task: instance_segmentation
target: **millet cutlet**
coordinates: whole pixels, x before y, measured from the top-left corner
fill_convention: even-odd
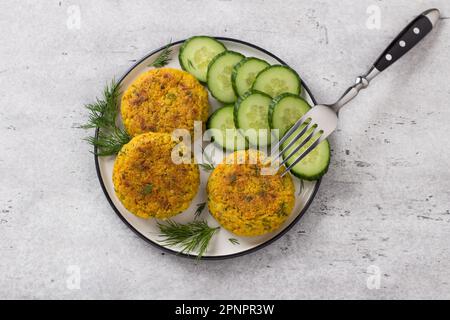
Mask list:
[[[173,147],[177,144],[169,133],[145,133],[135,137],[121,149],[115,161],[113,172],[113,181],[116,194],[126,209],[143,219],[153,217],[163,219],[176,215],[186,210],[197,193],[200,182],[198,164],[174,164],[171,155]]]
[[[185,129],[189,130],[192,136],[194,127],[194,121],[199,121],[206,122],[209,110],[208,94],[206,89],[201,85],[197,79],[187,72],[170,68],[159,68],[150,70],[142,74],[127,88],[122,97],[121,104],[121,114],[124,125],[128,133],[132,136],[147,132],[164,132],[171,133],[176,129]]]
[[[277,230],[285,221],[291,213],[295,204],[294,186],[291,178],[288,174],[282,178],[279,172],[273,175],[261,175],[261,169],[269,165],[263,160],[267,157],[261,152],[254,150],[241,150],[230,155],[220,164],[214,170],[210,176],[207,184],[208,202],[209,211],[224,228],[240,236],[257,236]]]

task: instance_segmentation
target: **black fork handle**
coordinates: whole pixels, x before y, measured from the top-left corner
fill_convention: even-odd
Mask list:
[[[440,17],[440,13],[438,9],[429,9],[421,14],[410,23],[406,27],[391,43],[366,74],[357,78],[355,84],[346,90],[346,91],[337,102],[330,106],[337,114],[342,107],[358,95],[358,92],[363,89],[367,88],[372,79],[376,77],[381,72],[385,70],[404,55],[422,40],[433,28],[437,23]]]
[[[427,34],[431,31],[439,19],[440,13],[438,9],[429,9],[421,14],[405,27],[395,39],[391,43],[374,64],[374,67],[380,72],[386,69],[394,63],[404,55],[423,39],[425,38]]]

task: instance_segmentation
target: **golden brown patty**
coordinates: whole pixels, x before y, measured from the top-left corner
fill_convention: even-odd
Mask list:
[[[197,164],[173,164],[171,157],[171,152],[176,143],[172,141],[171,135],[167,133],[147,133],[137,136],[124,146],[116,158],[113,173],[113,181],[116,193],[118,197],[126,209],[138,216],[144,218],[154,217],[164,219],[180,213],[189,207],[191,201],[196,194],[199,186],[199,172]]]
[[[193,76],[186,72],[170,68],[161,68],[159,69],[153,69],[140,75],[127,89],[122,97],[121,108],[121,112],[124,124],[127,131],[131,136],[146,132],[164,132],[171,133],[175,129],[187,129],[193,134],[194,120],[205,122],[208,116],[209,107],[207,90]]]
[[[254,150],[242,150],[232,154],[221,164],[217,166],[210,176],[207,184],[208,206],[211,213],[224,228],[240,236],[255,236],[264,234],[278,229],[291,213],[295,203],[294,186],[289,174],[282,178],[279,173],[274,175],[261,175],[261,168],[263,168],[264,154]],[[230,160],[239,158],[245,160],[245,164],[239,164]],[[249,160],[253,160],[255,164],[249,164]]]

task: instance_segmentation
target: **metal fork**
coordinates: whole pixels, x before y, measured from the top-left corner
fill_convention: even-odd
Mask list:
[[[272,159],[277,160],[285,153],[293,147],[305,133],[308,133],[300,143],[287,155],[283,157],[283,161],[277,166],[281,167],[303,147],[314,138],[314,142],[310,145],[286,168],[282,174],[283,177],[289,171],[332,133],[337,127],[339,110],[350,101],[357,96],[360,90],[367,88],[371,80],[381,72],[386,69],[405,54],[424,38],[431,31],[438,21],[440,16],[440,11],[437,9],[429,9],[421,14],[409,24],[405,28],[393,41],[381,55],[371,68],[365,75],[357,77],[355,85],[349,87],[337,102],[329,105],[325,104],[315,106],[294,124],[272,150],[278,150],[289,138],[293,139]],[[294,137],[294,134],[303,124],[304,126]]]

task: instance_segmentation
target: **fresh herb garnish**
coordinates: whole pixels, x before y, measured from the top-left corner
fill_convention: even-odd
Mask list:
[[[229,238],[228,240],[234,245],[239,245],[240,244],[238,240],[234,238]]]
[[[99,156],[108,156],[116,154],[121,150],[122,146],[129,142],[131,138],[125,130],[117,126],[116,121],[118,115],[119,105],[120,85],[113,80],[106,86],[101,99],[97,98],[95,102],[90,104],[84,105],[89,112],[89,118],[87,123],[80,127],[84,129],[98,128],[99,130],[97,135],[86,138],[85,140],[96,148],[96,154]]]
[[[203,153],[202,151],[203,157],[206,161],[206,162],[199,164],[200,167],[206,171],[212,171],[216,168],[215,167],[213,164],[213,162],[209,155],[206,153],[204,149],[203,148]]]
[[[199,164],[200,167],[206,171],[212,171],[214,170],[214,166],[210,164],[202,163],[204,164]]]
[[[200,215],[201,215],[203,211],[206,206],[206,202],[202,203],[197,204],[197,208],[194,215],[196,220]]]
[[[131,138],[124,129],[116,128],[105,133],[103,130],[99,131],[98,136],[93,136],[85,138],[86,141],[97,148],[96,155],[101,156],[108,156],[117,154],[121,150],[123,146],[129,142]]]
[[[158,68],[163,67],[168,64],[171,60],[170,56],[172,51],[171,46],[171,40],[168,45],[164,47],[164,48],[158,56],[154,61],[154,62],[149,65],[149,67],[153,67]]]
[[[120,85],[113,79],[110,84],[106,85],[103,92],[103,96],[100,100],[98,97],[94,103],[86,104],[85,107],[89,112],[89,118],[88,123],[80,127],[84,129],[97,128],[110,128],[116,126],[116,118],[118,114],[118,98],[120,94]]]
[[[182,253],[191,253],[194,251],[198,251],[197,258],[199,259],[203,256],[207,249],[212,236],[221,228],[219,227],[212,228],[204,221],[193,221],[186,224],[178,223],[168,219],[165,224],[157,222],[160,230],[160,237],[163,238],[160,242],[164,245],[171,246],[175,246],[180,245]]]
[[[153,189],[153,185],[149,183],[145,185],[142,190],[143,195],[147,195],[151,193]]]

